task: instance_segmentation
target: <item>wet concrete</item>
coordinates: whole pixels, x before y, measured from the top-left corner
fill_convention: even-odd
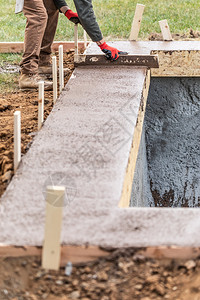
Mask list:
[[[44,236],[45,198],[45,187],[52,183],[56,185],[64,185],[66,189],[66,195],[63,222],[62,243],[69,244],[83,244],[87,242],[91,244],[104,244],[115,243],[114,232],[121,227],[119,203],[130,150],[138,113],[142,98],[142,93],[147,69],[128,67],[103,67],[101,68],[77,68],[43,127],[36,137],[29,151],[25,156],[19,169],[0,201],[0,243],[19,245],[42,245]]]
[[[150,54],[152,50],[153,51],[159,50],[168,51],[196,51],[200,50],[200,41],[170,41],[166,42],[162,41],[136,41],[138,42],[131,41],[133,42],[127,41],[116,41],[114,42],[108,42],[109,45],[117,48],[122,51],[126,51],[130,54]],[[91,43],[89,47],[87,49],[87,53],[90,54],[102,54],[102,53],[100,49],[95,43]]]
[[[45,197],[45,187],[51,183],[58,185],[64,185],[66,189],[65,205],[63,211],[62,244],[69,244],[80,245],[87,244],[114,247],[169,245],[190,246],[200,246],[199,234],[200,226],[200,211],[195,208],[159,208],[151,207],[122,209],[118,207],[135,127],[146,73],[146,69],[135,69],[127,67],[101,68],[78,68],[74,73],[42,129],[35,138],[29,152],[24,156],[21,166],[0,201],[0,243],[6,245],[42,245],[44,237]],[[157,45],[150,42],[145,47],[143,43],[117,42],[113,45],[125,51],[134,44],[140,54],[147,53]],[[176,48],[177,44],[163,42],[163,48],[168,49]],[[178,47],[200,48],[194,41]],[[94,55],[98,52],[98,46],[91,46],[96,48]],[[150,192],[146,190],[146,195]]]
[[[200,203],[200,134],[199,130],[200,124],[200,78],[152,78],[150,87],[144,124],[143,137],[140,147],[133,186],[131,206],[180,207],[199,207]]]

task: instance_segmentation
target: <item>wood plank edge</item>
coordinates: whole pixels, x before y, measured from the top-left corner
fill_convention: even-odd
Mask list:
[[[97,260],[103,257],[107,257],[116,250],[124,249],[126,248],[101,248],[97,246],[74,246],[66,245],[61,247],[61,266],[65,266],[69,261],[73,264],[78,264],[90,262]],[[140,254],[147,258],[164,259],[194,259],[200,257],[200,247],[182,246],[151,246],[149,247],[132,247],[135,251],[136,254]],[[42,251],[42,247],[32,246],[20,246],[22,247],[14,246],[0,246],[0,258],[17,257],[37,256],[41,257]]]
[[[23,52],[24,48],[24,42],[0,42],[0,53],[18,53]],[[59,45],[63,45],[63,49],[66,50],[73,48],[73,50],[75,46],[73,41],[54,41],[52,47],[52,51],[58,51],[58,49]],[[84,45],[84,41],[79,41],[78,46],[79,44],[79,48],[85,48]],[[87,45],[89,45],[89,42],[87,42]]]
[[[134,130],[130,152],[129,151],[129,156],[125,174],[121,196],[118,206],[121,208],[128,208],[130,204],[132,187],[133,180],[135,171],[137,158],[142,134],[144,118],[145,114],[146,106],[148,95],[150,83],[150,78],[151,78],[149,69],[146,69],[146,73],[143,86],[140,102],[140,105],[139,110],[137,116],[137,121]]]
[[[98,246],[73,246],[63,245],[65,246],[61,246],[61,261],[60,265],[65,266],[69,261],[75,264],[90,262],[109,255],[109,252],[105,250],[100,249]],[[42,247],[32,246],[0,246],[0,258],[15,257],[37,256],[42,256]]]

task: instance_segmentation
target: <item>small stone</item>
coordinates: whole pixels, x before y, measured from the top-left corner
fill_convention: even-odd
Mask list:
[[[192,269],[196,267],[196,262],[193,260],[188,260],[185,264],[184,266],[189,270]]]
[[[135,254],[133,257],[133,261],[140,262],[145,262],[145,257],[144,256],[139,254]]]
[[[35,276],[35,278],[36,280],[41,278],[44,274],[44,271],[38,271]]]
[[[37,300],[38,298],[33,294],[32,294],[29,296],[31,300]]]
[[[12,175],[12,171],[10,170],[8,171],[3,175],[1,179],[3,183],[7,181],[10,181]]]
[[[77,286],[79,282],[77,279],[76,279],[72,281],[72,285],[75,286]]]
[[[44,277],[44,280],[52,280],[52,276],[50,274],[46,274]]]
[[[150,275],[152,276],[148,276],[146,280],[147,283],[154,283],[159,281],[159,276],[157,275]]]
[[[137,284],[136,286],[135,284],[135,289],[140,290],[141,290],[143,286],[141,285],[143,284]]]
[[[171,288],[173,289],[171,290],[176,291],[178,289],[177,286],[175,286]]]
[[[89,286],[89,284],[85,282],[81,282],[80,287],[83,289],[87,289]]]
[[[21,266],[25,267],[27,265],[27,261],[25,259],[23,262],[22,260]]]
[[[97,274],[99,280],[102,281],[107,281],[108,280],[108,276],[105,272],[101,271],[103,272],[99,272],[98,275]]]
[[[104,283],[98,283],[96,284],[96,288],[97,288],[101,290],[105,290],[105,288],[106,288]]]
[[[163,286],[161,285],[156,285],[155,289],[154,289],[158,295],[163,296],[165,295],[165,290]]]
[[[15,270],[15,273],[18,274],[20,273],[20,268],[17,267]]]
[[[91,273],[91,268],[87,267],[85,267],[84,272],[88,274]]]
[[[33,265],[32,266],[33,268],[37,268],[38,266],[35,262],[31,264]]]
[[[58,279],[55,283],[57,284],[55,285],[63,285],[63,281],[59,280]]]
[[[4,289],[3,291],[4,295],[8,295],[8,290]]]
[[[167,282],[170,283],[173,281],[172,277],[168,276],[170,277],[167,277]]]
[[[80,296],[80,292],[78,291],[74,291],[70,294],[70,298],[73,299],[78,299]]]

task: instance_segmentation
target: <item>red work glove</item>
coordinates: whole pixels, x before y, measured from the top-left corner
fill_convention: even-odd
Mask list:
[[[112,61],[114,61],[118,59],[119,58],[119,54],[124,54],[124,55],[128,53],[126,52],[119,51],[118,49],[117,49],[106,44],[106,42],[102,43],[104,44],[99,45],[100,49],[104,52],[107,58],[108,59]]]
[[[69,20],[75,24],[81,23],[80,22],[80,21],[77,13],[73,12],[72,10],[68,9],[65,14],[65,15]]]

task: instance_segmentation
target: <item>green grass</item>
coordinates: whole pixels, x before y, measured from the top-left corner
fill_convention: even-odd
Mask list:
[[[4,67],[5,64],[19,64],[20,60],[21,60],[22,54],[14,53],[0,53],[0,67]]]
[[[8,73],[0,73],[0,94],[5,94],[13,91],[18,89],[18,75],[15,73],[12,74]]]
[[[160,32],[158,21],[163,19],[167,19],[172,33],[187,33],[190,28],[200,31],[199,14],[200,16],[200,4],[199,0],[145,0],[138,2],[146,5],[143,17],[140,34],[141,39],[147,38],[150,33],[155,32]],[[138,1],[132,0],[93,0],[94,10],[103,35],[109,39],[125,39],[129,36],[132,20],[134,15],[135,7]],[[14,15],[15,4],[15,0],[8,0],[6,1],[0,0],[0,22],[1,26],[0,35],[0,41],[23,41],[24,36],[25,20],[23,14]],[[73,24],[67,20],[64,15],[60,15],[56,36],[55,40],[73,40]],[[72,0],[68,0],[67,3],[74,10],[74,5]],[[82,36],[82,31],[79,27],[79,36]]]
[[[18,73],[12,73],[0,72],[0,94],[4,94],[10,92],[11,92],[16,89],[17,89],[18,85]],[[14,65],[14,64],[18,65],[21,59],[22,55],[23,54],[19,54],[9,53],[10,54],[4,53],[0,53],[0,68],[4,69],[9,65]]]

